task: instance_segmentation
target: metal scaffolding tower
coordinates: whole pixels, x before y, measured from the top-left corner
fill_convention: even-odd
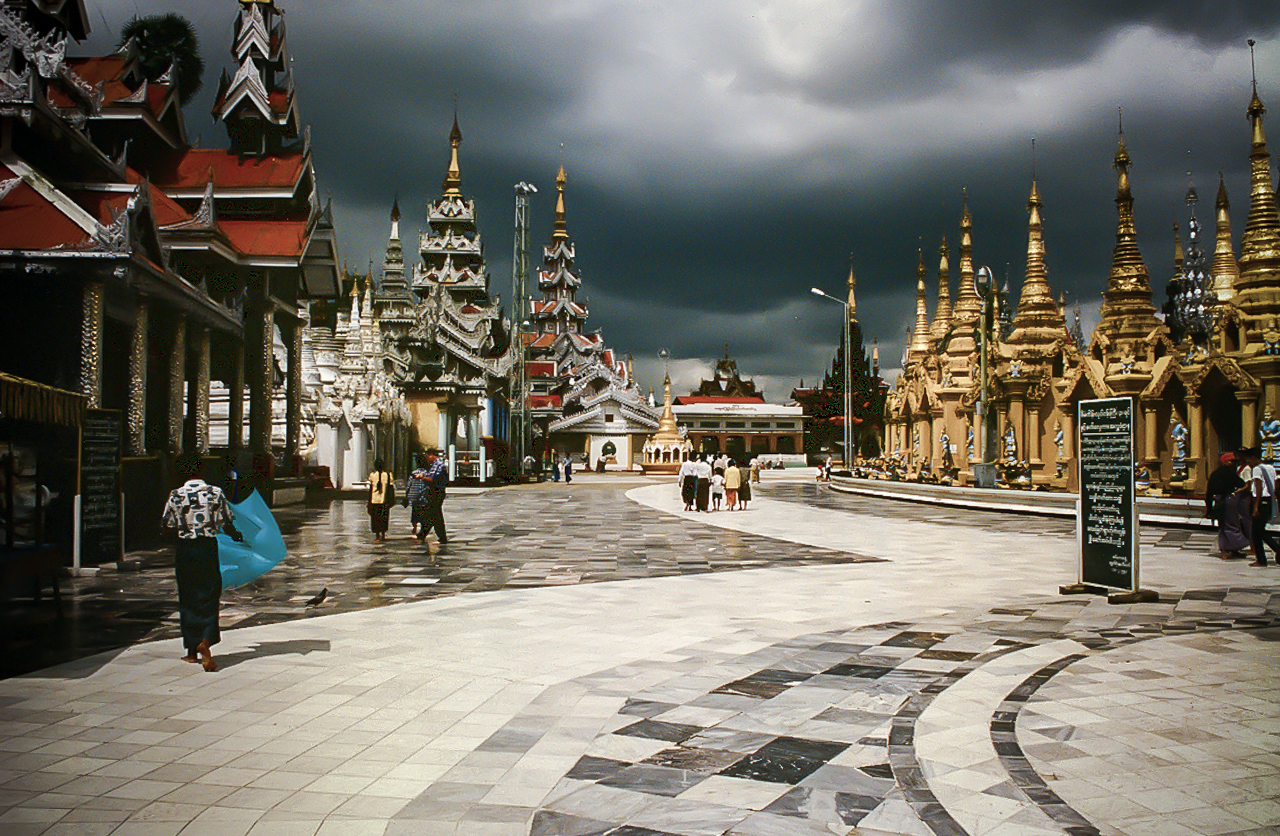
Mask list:
[[[512,391],[511,407],[512,429],[511,436],[515,441],[515,450],[518,472],[524,473],[524,460],[529,453],[531,438],[531,416],[529,408],[529,393],[527,361],[528,351],[524,336],[530,324],[528,285],[529,231],[528,197],[538,190],[531,184],[522,181],[514,185],[515,197],[512,310],[516,352],[516,377]]]

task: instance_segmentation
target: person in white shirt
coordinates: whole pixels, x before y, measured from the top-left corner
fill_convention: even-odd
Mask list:
[[[716,469],[711,479],[711,488],[712,510],[718,511],[724,498],[725,490],[725,478],[721,469]]]
[[[699,454],[695,466],[695,474],[698,480],[696,495],[696,506],[698,511],[707,512],[709,508],[710,482],[712,474],[712,465],[706,460],[707,454]]]
[[[1249,566],[1262,567],[1267,566],[1265,546],[1269,545],[1276,556],[1276,562],[1280,566],[1280,544],[1275,535],[1266,528],[1273,515],[1273,497],[1275,496],[1276,474],[1274,467],[1262,461],[1260,448],[1254,447],[1244,451],[1245,461],[1252,468],[1249,487],[1253,498],[1252,505],[1252,540],[1254,560]]]
[[[690,457],[682,462],[678,476],[678,482],[686,511],[692,511],[694,502],[696,498],[697,482],[695,459]]]

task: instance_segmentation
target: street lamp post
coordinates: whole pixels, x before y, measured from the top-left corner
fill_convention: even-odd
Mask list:
[[[990,269],[984,265],[977,272],[974,279],[974,289],[981,301],[981,307],[979,324],[980,332],[980,391],[979,412],[981,421],[980,448],[981,462],[973,466],[975,481],[980,488],[995,488],[995,458],[991,450],[994,438],[991,432],[990,421],[990,404],[988,394],[988,343],[991,326],[993,280]]]
[[[851,424],[852,412],[851,371],[850,367],[852,330],[849,306],[848,302],[827,294],[817,287],[812,287],[811,293],[838,303],[844,308],[843,371],[843,401],[844,423],[843,443],[844,453],[844,466],[847,470],[852,468],[852,428]]]

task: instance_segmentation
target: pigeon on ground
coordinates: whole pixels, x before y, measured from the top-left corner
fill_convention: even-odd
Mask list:
[[[319,594],[305,602],[305,607],[314,607],[319,605],[327,598],[328,591],[326,586]]]

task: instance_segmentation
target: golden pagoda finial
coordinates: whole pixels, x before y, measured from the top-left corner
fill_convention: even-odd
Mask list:
[[[916,320],[908,353],[909,360],[919,360],[929,353],[930,347],[930,331],[927,308],[926,270],[923,258],[923,246],[918,248],[918,262],[916,272]]]
[[[1250,207],[1241,241],[1241,253],[1238,264],[1240,273],[1236,285],[1235,303],[1252,323],[1249,331],[1256,333],[1261,327],[1265,317],[1270,318],[1280,311],[1274,300],[1275,277],[1280,273],[1280,212],[1272,179],[1271,159],[1263,127],[1266,110],[1257,92],[1255,68],[1251,100],[1247,112],[1251,125],[1250,176]],[[1254,40],[1249,39],[1252,65]]]
[[[1211,269],[1214,290],[1219,301],[1230,301],[1235,293],[1235,287],[1240,275],[1240,271],[1235,252],[1229,214],[1230,206],[1227,192],[1221,171],[1220,182],[1215,205],[1216,211],[1216,226],[1215,249]]]
[[[1059,305],[1055,303],[1047,279],[1046,250],[1043,235],[1042,201],[1038,191],[1038,185],[1033,175],[1027,206],[1028,218],[1028,238],[1026,267],[1017,310],[1009,340],[1010,344],[1051,343],[1065,330],[1065,322]]]
[[[567,177],[562,162],[555,180],[557,191],[553,239],[568,239],[564,194]]]
[[[945,336],[952,323],[952,308],[950,298],[949,265],[949,248],[944,234],[939,249],[938,299],[931,331],[932,336],[936,339],[940,339]]]
[[[454,99],[455,110],[452,128],[449,137],[451,149],[451,159],[443,185],[444,193],[450,195],[461,195],[461,178],[458,149],[462,142],[463,136],[458,123],[456,108],[456,93]]]
[[[972,228],[973,224],[967,200],[967,189],[962,189],[963,210],[960,224],[961,230],[959,249],[958,282],[956,295],[952,313],[953,321],[958,324],[972,324],[978,319],[982,304],[973,286],[975,272],[972,251]]]
[[[847,296],[848,314],[850,321],[856,321],[856,278],[853,265],[853,253],[850,251],[850,258],[849,273],[847,281],[848,297]]]
[[[1185,260],[1185,255],[1180,236],[1180,224],[1175,220],[1172,225],[1172,229],[1174,242],[1174,253],[1175,275],[1180,275],[1182,266]]]
[[[1136,229],[1133,210],[1134,204],[1128,171],[1132,161],[1127,150],[1121,121],[1113,166],[1117,173],[1117,191],[1115,201],[1117,212],[1116,242],[1099,326],[1103,333],[1112,337],[1121,333],[1131,333],[1136,337],[1141,330],[1143,337],[1161,325],[1152,304],[1149,276],[1137,244]]]

